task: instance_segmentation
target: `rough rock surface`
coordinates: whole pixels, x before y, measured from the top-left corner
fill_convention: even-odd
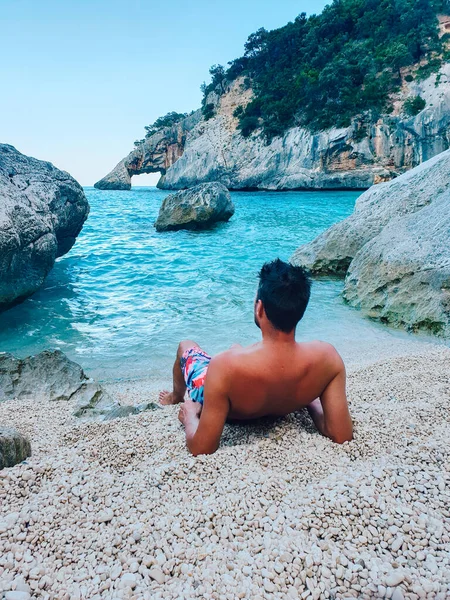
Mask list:
[[[6,467],[11,467],[19,463],[32,454],[29,440],[21,434],[16,429],[5,427],[0,425],[0,470]]]
[[[233,114],[237,106],[245,105],[251,97],[251,90],[246,90],[239,79],[230,86],[224,96],[207,99],[216,105],[216,116],[206,122],[199,111],[172,127],[164,129],[148,138],[119,163],[96,187],[104,189],[129,189],[132,175],[160,171],[162,176],[158,186],[165,189],[183,189],[206,181],[220,181],[229,189],[339,189],[344,188],[363,189],[381,181],[387,181],[448,148],[450,140],[450,63],[442,67],[439,81],[434,74],[425,81],[406,83],[394,106],[394,113],[367,124],[358,119],[348,128],[330,130],[315,134],[301,128],[292,128],[282,137],[275,138],[268,146],[256,133],[245,140],[236,129],[237,121]],[[420,95],[427,103],[426,108],[413,118],[401,112],[405,97]]]
[[[84,372],[80,365],[68,359],[62,352],[58,351],[44,351],[39,354],[22,359],[16,358],[10,354],[0,354],[0,402],[11,399],[36,398],[46,398],[52,401],[61,401],[76,400],[74,416],[93,416],[97,414],[102,414],[117,405],[98,383],[89,379]]]
[[[329,229],[309,244],[299,248],[290,259],[295,264],[301,264],[317,274],[347,274],[344,294],[349,303],[363,310],[368,316],[411,329],[427,329],[437,333],[450,334],[450,151],[446,151],[391,182],[375,186],[361,196],[352,215]]]
[[[435,332],[450,335],[450,188],[438,195],[435,201],[421,210],[406,217],[394,219],[383,229],[381,233],[363,247],[356,255],[350,266],[346,277],[344,295],[349,303],[361,309],[369,316],[381,319],[390,323],[414,329],[429,329]]]
[[[25,156],[9,145],[0,144],[0,311],[6,309],[28,297],[38,289],[53,266],[56,258],[68,252],[73,245],[89,213],[89,205],[81,187],[68,173],[59,170],[49,163]]]
[[[380,233],[391,220],[418,211],[438,198],[450,188],[450,151],[445,151],[391,182],[383,183],[372,187],[359,197],[352,215],[346,219],[334,225],[310,243],[299,248],[293,255],[291,260],[295,264],[302,264],[315,274],[333,274],[344,275],[357,252],[368,242]]]
[[[228,221],[234,213],[235,208],[228,191],[224,185],[216,182],[199,185],[187,190],[181,191],[164,198],[155,226],[158,231],[164,231],[184,229],[204,229],[212,226],[216,223],[222,221]]]
[[[83,418],[97,418],[101,420],[109,420],[126,417],[159,407],[152,402],[144,402],[136,406],[123,405],[108,394],[98,382],[88,378],[80,365],[68,359],[65,354],[58,350],[56,351],[44,351],[37,355],[21,359],[16,358],[8,353],[0,354],[0,403],[10,400],[24,400],[31,399],[38,402],[71,401],[73,416]]]

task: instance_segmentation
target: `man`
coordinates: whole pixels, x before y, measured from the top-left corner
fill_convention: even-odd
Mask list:
[[[262,341],[246,348],[237,345],[211,359],[194,341],[186,340],[180,343],[173,371],[173,391],[160,393],[160,403],[165,404],[183,403],[178,417],[185,427],[187,446],[193,455],[214,453],[218,449],[222,432],[227,419],[248,420],[270,415],[277,416],[286,415],[306,407],[320,433],[338,443],[352,440],[352,423],[348,408],[345,389],[346,375],[343,361],[333,346],[323,342],[296,343],[295,338],[296,326],[303,316],[310,297],[310,280],[304,270],[277,259],[263,266],[259,275],[259,285],[255,302],[255,321],[262,333]],[[183,401],[187,389],[190,398]]]

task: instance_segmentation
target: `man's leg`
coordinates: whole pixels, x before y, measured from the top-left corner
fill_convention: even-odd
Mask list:
[[[162,405],[166,405],[177,404],[183,402],[186,390],[186,385],[180,363],[183,353],[187,350],[193,347],[198,347],[197,343],[191,340],[183,340],[179,344],[175,361],[173,368],[173,391],[171,392],[165,390],[160,392],[159,400]]]

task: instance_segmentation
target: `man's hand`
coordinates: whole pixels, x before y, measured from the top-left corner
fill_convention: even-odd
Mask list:
[[[181,405],[178,417],[181,423],[186,426],[187,422],[192,422],[192,420],[198,420],[202,411],[202,406],[199,402],[194,402],[190,399],[186,399]]]

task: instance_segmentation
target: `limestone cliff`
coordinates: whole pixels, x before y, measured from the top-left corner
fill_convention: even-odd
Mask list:
[[[143,173],[158,172],[162,175],[158,185],[162,189],[181,189],[209,181],[219,181],[231,189],[267,189],[276,190],[309,189],[366,188],[375,183],[389,180],[396,176],[447,149],[450,145],[450,64],[445,64],[439,73],[421,82],[405,83],[394,103],[394,112],[369,123],[356,119],[349,128],[328,130],[315,134],[303,128],[293,128],[267,145],[257,133],[245,139],[237,129],[237,119],[232,115],[236,107],[247,104],[252,94],[251,90],[245,90],[241,80],[237,80],[230,85],[223,96],[211,98],[216,106],[215,116],[206,122],[199,110],[176,125],[159,131],[140,144],[103,179],[95,185],[101,189],[130,189],[132,176]],[[426,107],[416,117],[408,117],[402,110],[405,98],[420,95],[426,102]]]

